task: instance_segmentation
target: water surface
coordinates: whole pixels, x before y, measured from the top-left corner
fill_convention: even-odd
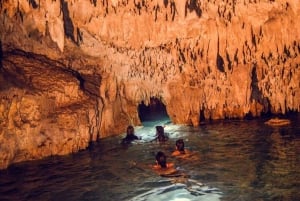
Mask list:
[[[140,201],[144,200],[165,201],[199,201],[203,200],[212,201],[218,200],[231,201],[295,201],[300,200],[300,116],[294,115],[289,117],[292,121],[291,125],[278,127],[272,127],[263,123],[268,119],[236,121],[222,121],[206,123],[196,128],[188,126],[173,125],[165,118],[155,121],[145,121],[143,127],[136,127],[136,134],[142,136],[142,140],[128,145],[121,145],[120,142],[125,133],[120,136],[104,139],[92,145],[88,149],[75,154],[59,157],[52,157],[42,160],[15,164],[5,170],[0,171],[0,201],[15,200],[71,201],[75,200],[102,201],[131,200]],[[180,177],[168,178],[157,175],[150,167],[155,161],[154,156],[158,150],[164,151],[168,156],[168,161],[174,162],[178,170],[185,173],[189,177]],[[183,138],[187,148],[196,154],[188,160],[174,158],[170,156],[175,147],[175,141],[179,138]],[[155,125],[165,125],[165,130],[170,136],[168,143],[162,144],[150,141],[154,138],[155,130]]]

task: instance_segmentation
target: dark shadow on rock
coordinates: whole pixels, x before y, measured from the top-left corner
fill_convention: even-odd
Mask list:
[[[271,109],[270,108],[270,103],[267,97],[264,97],[262,92],[261,91],[258,86],[258,77],[256,69],[256,64],[254,64],[254,66],[252,70],[251,81],[251,89],[252,87],[251,94],[251,98],[250,96],[251,101],[254,101],[264,106],[263,110],[261,112],[260,116],[269,116],[270,114]]]
[[[3,68],[3,62],[2,64],[3,56],[2,43],[1,39],[0,41],[0,69]]]
[[[63,13],[64,28],[66,36],[76,43],[73,33],[74,33],[74,26],[72,21],[70,17],[68,6],[68,2],[67,2],[63,0],[61,0],[61,5]]]
[[[217,63],[217,67],[219,71],[224,73],[225,72],[224,65],[224,60],[218,52],[216,62]]]

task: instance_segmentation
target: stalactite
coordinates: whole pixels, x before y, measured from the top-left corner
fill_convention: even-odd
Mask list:
[[[30,89],[36,100],[45,99],[51,102],[60,109],[55,111],[58,123],[51,124],[51,128],[61,127],[72,140],[72,135],[84,136],[64,130],[63,122],[74,117],[86,117],[84,127],[89,129],[87,139],[96,139],[120,132],[119,128],[128,123],[136,111],[132,108],[124,115],[125,107],[135,108],[137,104],[154,96],[161,97],[164,101],[172,121],[180,123],[189,123],[197,126],[199,116],[203,119],[242,118],[248,115],[259,116],[264,113],[272,112],[276,113],[292,111],[299,111],[299,67],[300,43],[297,35],[299,18],[295,13],[299,9],[299,5],[290,0],[282,3],[267,1],[205,0],[194,0],[178,1],[168,0],[160,1],[126,0],[118,1],[98,0],[82,1],[47,1],[47,4],[36,0],[15,2],[0,1],[1,42],[0,61],[0,73],[13,77],[20,83],[15,88],[22,86],[22,90]],[[10,49],[20,49],[29,54],[24,56],[5,56]],[[63,34],[60,52],[51,39],[58,33]],[[44,55],[43,62],[35,55]],[[37,60],[30,65],[30,56]],[[61,16],[55,9],[60,6]],[[52,131],[59,136],[59,129]],[[51,26],[52,22],[62,26]],[[42,133],[47,136],[47,132],[43,128]],[[60,65],[48,61],[58,61]],[[43,5],[54,6],[49,9]],[[73,147],[81,147],[75,143]],[[32,134],[39,136],[38,132]]]

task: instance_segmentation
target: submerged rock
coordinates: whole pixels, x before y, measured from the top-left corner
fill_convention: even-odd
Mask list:
[[[289,119],[273,118],[269,120],[264,123],[272,126],[282,126],[287,125],[291,123]]]

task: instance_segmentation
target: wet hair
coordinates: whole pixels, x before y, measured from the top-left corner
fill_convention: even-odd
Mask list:
[[[161,126],[156,126],[156,131],[157,135],[162,134],[164,134],[164,128]]]
[[[162,167],[160,168],[167,168],[167,163],[165,154],[161,151],[160,151],[159,152],[158,151],[156,155],[156,159],[157,163]]]
[[[164,131],[164,127],[160,126],[156,126],[156,133],[158,141],[163,142],[161,141],[166,141],[167,140],[167,136],[166,138]]]
[[[131,125],[130,124],[127,128],[127,132],[126,130],[127,135],[135,134],[134,133],[134,127]]]
[[[178,151],[182,153],[185,153],[184,143],[183,139],[178,139],[176,142],[176,146]]]

